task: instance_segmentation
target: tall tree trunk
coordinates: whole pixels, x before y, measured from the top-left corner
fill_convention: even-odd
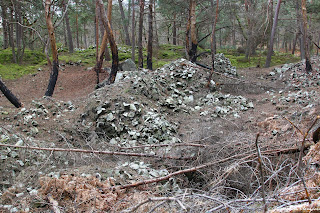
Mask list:
[[[83,25],[83,29],[84,33],[83,31],[84,35],[83,33],[84,38],[84,42],[85,48],[86,50],[88,48],[87,39],[86,24],[84,21]]]
[[[144,6],[145,0],[140,0],[139,3],[140,8],[139,17],[139,21],[138,44],[138,66],[142,68],[143,68],[143,47],[142,43],[143,39],[143,22],[144,10]]]
[[[119,66],[118,50],[117,47],[113,34],[111,27],[111,25],[105,12],[104,7],[102,0],[97,0],[99,7],[100,15],[103,22],[103,24],[105,28],[107,36],[109,41],[112,54],[112,67],[110,75],[108,79],[107,84],[109,84],[114,83],[117,72],[118,72]],[[105,38],[102,40],[106,40],[106,38]],[[102,50],[102,45],[101,48]]]
[[[156,13],[156,0],[153,0],[153,16],[154,30],[154,34],[153,38],[154,36],[153,40],[156,42],[154,42],[156,47],[159,48],[159,43],[158,30],[157,26]]]
[[[17,60],[15,50],[14,32],[13,29],[14,29],[14,25],[13,22],[14,24],[13,14],[14,10],[13,9],[13,5],[10,11],[10,19],[11,23],[9,33],[9,39],[12,50],[12,55],[13,55],[12,59],[13,63],[17,63]]]
[[[298,32],[297,32],[294,38],[292,46],[292,55],[294,55],[295,54],[296,46],[297,41],[300,33]]]
[[[136,1],[132,0],[132,55],[131,57],[132,61],[136,62],[135,61],[135,43],[136,45],[135,40],[135,10],[134,6],[135,2]]]
[[[128,22],[125,17],[124,11],[123,9],[122,0],[118,0],[120,12],[123,25],[125,36],[125,44],[129,46],[131,45],[129,33],[128,26]]]
[[[131,13],[131,7],[132,3],[131,5],[131,0],[128,0],[128,13],[127,11],[128,16],[127,14],[128,20],[128,32],[130,27]]]
[[[186,36],[185,43],[186,57],[188,57],[189,59],[190,45],[190,35],[191,19],[191,5],[189,2],[188,18],[186,28]],[[191,3],[191,0],[190,1]]]
[[[173,30],[172,28],[173,34],[173,45],[177,45],[177,33],[176,18],[176,13],[174,13],[173,18]]]
[[[76,24],[75,28],[76,26],[76,42],[78,50],[80,48],[79,37],[79,32],[78,17],[78,0],[76,0],[75,3],[76,17],[75,16],[76,21],[75,25]]]
[[[153,8],[152,10],[153,4],[153,0],[150,0],[149,3],[149,14],[148,19],[149,25],[148,38],[147,55],[147,69],[152,70],[152,56],[153,38]]]
[[[6,86],[2,80],[0,76],[0,89],[7,99],[17,108],[19,108],[23,106],[19,100]]]
[[[271,57],[273,53],[274,36],[276,31],[278,21],[278,17],[280,9],[281,4],[281,0],[278,0],[278,1],[275,13],[273,24],[270,40],[268,52],[267,56],[266,61],[265,67],[267,68],[270,67],[271,61]]]
[[[100,23],[99,8],[98,3],[96,0],[95,17],[95,33],[96,49],[96,66],[94,70],[95,70],[96,74],[96,84],[99,84],[99,73],[101,69],[102,64],[101,62],[101,66],[98,66],[100,56],[99,53],[99,21]],[[103,58],[103,53],[102,56]]]
[[[191,43],[191,47],[189,51],[189,60],[192,62],[196,62],[197,56],[196,58],[197,52],[197,47],[198,45],[196,33],[196,0],[190,0],[190,27]]]
[[[51,0],[45,0],[45,8],[46,22],[48,30],[52,52],[53,63],[52,64],[52,68],[51,72],[48,86],[46,91],[45,96],[50,96],[50,98],[53,94],[55,86],[57,81],[59,68],[58,55],[58,54],[55,37],[54,28],[53,24],[52,23],[50,8],[51,4]]]
[[[247,0],[245,0],[245,7],[247,18],[248,30],[246,44],[246,48],[245,55],[246,59],[249,59],[251,55],[251,52],[253,44],[253,34],[252,23],[250,15],[250,10],[249,10],[251,6],[250,2]],[[223,31],[220,31],[220,39],[221,37],[221,32]],[[221,47],[221,44],[220,45]]]
[[[20,62],[21,48],[22,38],[21,25],[21,11],[20,2],[16,0],[13,0],[15,12],[15,16],[16,30],[16,47],[17,49],[16,60],[18,64]]]
[[[72,37],[72,33],[69,21],[68,10],[65,14],[65,21],[67,30],[68,44],[68,48],[70,53],[73,53],[74,51],[73,41]],[[66,11],[66,3],[63,3],[64,11]]]
[[[303,30],[304,46],[305,52],[306,68],[306,72],[311,72],[312,70],[312,66],[310,62],[310,53],[308,37],[308,29],[307,31],[308,25],[307,13],[306,6],[306,0],[302,0],[301,3],[302,12],[303,24]]]
[[[67,38],[68,40],[66,27],[66,22],[64,19],[63,24],[63,30],[64,42],[64,46],[67,47],[68,47],[68,43]]]
[[[107,13],[107,17],[109,21],[111,28],[112,30],[112,9],[113,7],[112,0],[108,0]],[[105,51],[105,59],[106,61],[110,61],[111,59],[110,52],[108,46],[106,46]],[[107,38],[107,44],[108,42],[108,36]],[[104,32],[106,31],[104,30],[103,30]]]
[[[219,0],[216,0],[216,9],[214,21],[212,25],[211,42],[211,53],[212,65],[212,69],[208,80],[208,84],[209,86],[212,79],[212,77],[214,70],[215,55],[216,51],[216,45],[215,41],[216,41],[215,35],[216,29],[216,25],[218,20],[219,10]],[[212,0],[211,2],[212,10],[213,8],[213,1],[215,0]]]
[[[7,6],[6,6],[4,1],[1,1],[1,5],[2,15],[2,19],[3,35],[3,49],[7,49],[9,46],[9,37],[8,39],[9,30],[7,20]]]

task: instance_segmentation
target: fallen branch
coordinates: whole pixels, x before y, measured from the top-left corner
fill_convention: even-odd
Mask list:
[[[235,155],[224,159],[218,160],[205,164],[201,165],[191,168],[177,171],[162,177],[145,180],[141,181],[132,184],[122,185],[124,186],[119,186],[120,189],[123,189],[135,187],[142,185],[146,185],[149,184],[166,180],[170,179],[170,178],[178,175],[195,171],[208,167],[221,163],[226,162],[233,159],[241,157],[244,157],[239,160],[244,160],[248,158],[252,157],[252,155],[248,155],[248,153],[244,153],[242,154]]]
[[[265,186],[264,175],[262,165],[262,159],[260,149],[258,144],[259,134],[259,132],[256,137],[255,145],[256,145],[258,159],[260,174],[261,177],[262,195],[264,206],[264,212],[267,212],[267,206],[265,198]]]
[[[185,208],[184,206],[178,198],[178,197],[182,197],[183,196],[180,196],[176,197],[157,197],[149,198],[143,201],[129,209],[122,211],[122,213],[133,212],[134,212],[141,206],[147,203],[152,202],[164,201],[166,202],[170,201],[174,201],[178,203],[183,210],[186,210],[186,206]]]
[[[208,147],[208,145],[199,144],[187,143],[176,143],[174,144],[164,144],[148,145],[135,146],[129,147],[117,147],[120,149],[128,149],[145,148],[150,148],[163,147],[167,147],[172,146],[170,147],[180,146],[184,146],[201,147]]]
[[[192,168],[181,170],[174,172],[162,177],[145,180],[134,183],[121,186],[117,186],[121,189],[125,189],[128,188],[137,187],[141,185],[145,185],[162,181],[167,180],[175,176],[186,173],[192,172],[208,167],[221,163],[223,163],[233,159],[240,158],[239,161],[242,161],[256,157],[257,154],[253,153],[244,153],[242,154],[234,155],[224,159],[218,160],[205,164],[197,166]],[[290,153],[293,151],[299,150],[299,148],[290,148],[286,149],[270,150],[263,151],[260,153],[267,155],[278,155],[284,152],[285,153]]]
[[[184,160],[190,160],[194,158],[195,157],[179,157],[163,156],[159,156],[155,154],[132,153],[120,152],[100,151],[94,150],[74,149],[54,148],[46,148],[27,146],[21,146],[6,144],[0,144],[0,147],[7,147],[18,148],[27,149],[38,150],[55,152],[59,151],[60,152],[69,152],[88,153],[94,154],[111,155],[129,156],[134,157],[139,157],[156,158],[165,159]]]
[[[298,160],[297,166],[298,164],[298,175],[302,182],[305,190],[306,196],[310,205],[312,202],[310,198],[310,197],[305,181],[303,176],[304,174],[302,166],[302,158],[305,148],[305,142],[308,135],[311,130],[320,118],[318,115],[312,124],[308,129],[306,132],[304,132],[300,129],[291,121],[285,117],[283,115],[283,118],[287,120],[292,126],[298,130],[303,137],[303,141],[302,139],[299,155]]]

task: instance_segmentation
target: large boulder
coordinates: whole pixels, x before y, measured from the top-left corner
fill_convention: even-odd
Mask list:
[[[130,59],[128,59],[126,60],[120,64],[120,70],[125,71],[137,71],[137,67],[134,61]]]

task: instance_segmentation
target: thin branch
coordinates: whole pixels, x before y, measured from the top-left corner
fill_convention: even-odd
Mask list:
[[[267,212],[267,206],[265,198],[265,186],[264,175],[262,165],[262,159],[260,149],[258,145],[258,141],[259,137],[260,134],[258,133],[256,137],[255,145],[256,145],[258,159],[260,174],[261,177],[262,195],[264,206],[264,212]]]
[[[69,152],[88,153],[94,154],[113,155],[128,156],[135,157],[139,157],[156,158],[165,159],[184,160],[188,160],[193,159],[193,157],[189,157],[185,158],[181,157],[161,156],[159,156],[155,154],[151,154],[133,153],[118,152],[102,151],[93,150],[75,149],[53,148],[46,148],[27,146],[21,146],[6,144],[0,144],[0,147],[10,147],[15,148],[30,149],[35,150],[50,151],[55,152],[59,151],[62,152]]]
[[[302,135],[304,136],[304,134],[302,130],[299,130],[301,129],[297,127],[294,123],[284,116],[282,116],[283,118],[289,122],[292,126],[298,130],[301,134]]]
[[[60,20],[55,24],[54,28],[58,27],[60,25],[64,18],[68,10],[70,0],[68,0],[68,4],[67,2],[65,10]]]
[[[17,24],[21,26],[22,27],[27,28],[35,32],[36,32],[36,33],[40,39],[43,44],[47,44],[46,43],[40,34],[37,30],[29,26],[24,25],[18,22],[8,22],[11,24]]]
[[[135,146],[129,147],[120,147],[116,146],[120,149],[130,149],[145,148],[149,148],[164,147],[168,147],[185,146],[198,147],[202,147],[204,148],[209,146],[207,145],[200,144],[188,143],[176,143],[174,144],[164,144],[148,145]]]

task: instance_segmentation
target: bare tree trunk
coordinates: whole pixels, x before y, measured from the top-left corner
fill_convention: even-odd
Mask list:
[[[79,49],[80,48],[79,41],[79,33],[78,18],[78,13],[77,9],[78,1],[77,0],[75,1],[76,15],[76,38],[77,48]]]
[[[127,14],[128,18],[128,28],[129,28],[130,22],[129,20],[131,20],[131,0],[128,0],[128,16]]]
[[[102,63],[100,67],[97,67],[99,62],[100,57],[99,52],[99,21],[100,23],[99,9],[98,2],[96,2],[95,13],[95,33],[96,49],[96,65],[95,69],[96,75],[97,81],[96,79],[96,84],[99,84],[99,73],[101,69]],[[103,53],[102,56],[103,58]]]
[[[59,68],[58,55],[58,53],[56,45],[55,35],[54,31],[54,27],[52,23],[50,8],[51,4],[51,0],[45,0],[45,8],[46,22],[48,30],[52,52],[53,61],[52,68],[51,72],[48,86],[46,91],[45,96],[50,96],[50,98],[53,94],[55,86],[57,81]]]
[[[136,62],[135,61],[135,43],[136,45],[135,40],[135,10],[134,5],[135,1],[133,0],[132,1],[132,55],[131,57],[132,61]]]
[[[110,75],[107,82],[109,84],[114,83],[117,72],[118,72],[119,66],[118,50],[117,47],[113,34],[110,23],[104,9],[102,0],[97,0],[99,6],[101,18],[106,31],[107,36],[109,41],[112,54],[112,67]],[[102,40],[106,40],[105,38]]]
[[[67,38],[68,40],[67,36],[66,23],[65,19],[64,18],[63,25],[63,30],[64,42],[64,46],[67,47],[68,47],[68,43]]]
[[[147,69],[152,70],[152,54],[153,32],[153,8],[152,10],[153,4],[153,0],[150,0],[149,3],[149,13],[148,20],[149,24],[148,39],[147,57]]]
[[[292,47],[293,45],[292,50],[292,55],[294,55],[295,54],[296,46],[297,41],[299,36],[299,32],[297,32],[295,37],[294,38],[293,43]]]
[[[189,10],[188,19],[186,27],[186,34],[185,45],[186,53],[186,57],[189,57],[190,45],[190,35],[191,19],[191,5],[189,2]],[[191,3],[191,0],[190,1]]]
[[[129,46],[131,45],[129,33],[128,26],[128,22],[125,17],[124,11],[123,9],[122,0],[118,0],[119,6],[121,17],[123,24],[123,26],[125,34],[125,44]]]
[[[303,30],[304,46],[305,52],[306,68],[306,72],[311,72],[312,70],[312,66],[310,62],[310,51],[309,42],[307,38],[308,38],[308,29],[307,31],[308,25],[307,13],[306,6],[306,0],[302,0],[301,3],[302,12],[303,22]]]
[[[210,85],[210,81],[212,80],[213,70],[214,72],[214,66],[216,50],[216,45],[215,41],[216,41],[215,35],[216,29],[216,25],[218,20],[219,10],[219,0],[216,0],[216,10],[215,17],[214,21],[212,25],[211,42],[211,50],[212,68],[211,73],[210,73],[208,81],[208,85]],[[211,2],[212,10],[213,8],[213,0]]]
[[[0,76],[0,89],[7,99],[17,108],[19,108],[23,106],[19,100],[6,86],[2,80]]]
[[[17,63],[17,60],[15,50],[15,43],[13,33],[14,35],[13,26],[14,21],[13,16],[14,9],[13,11],[13,5],[10,12],[10,18],[11,24],[9,32],[9,38],[12,50],[13,59],[13,63]]]
[[[108,0],[107,13],[107,17],[109,21],[111,28],[112,30],[112,24],[110,23],[112,23],[111,19],[112,21],[112,6],[113,8],[112,0]],[[106,61],[110,61],[111,59],[110,52],[108,47],[106,44],[105,51],[105,59]],[[108,42],[108,36],[107,38],[107,44]],[[105,33],[105,30],[102,31]]]
[[[85,48],[86,50],[88,48],[87,39],[86,27],[86,23],[84,21],[83,25],[84,35],[83,34],[84,38],[84,42]]]
[[[176,13],[174,13],[173,18],[174,16],[173,23],[173,30],[172,28],[173,34],[173,45],[177,45],[177,33],[176,18]]]
[[[139,4],[140,8],[139,21],[139,28],[138,49],[138,66],[142,68],[143,68],[143,47],[142,43],[143,39],[143,22],[144,10],[144,6],[145,0],[140,0]]]
[[[156,47],[159,48],[159,42],[158,31],[157,27],[156,12],[156,0],[153,0],[153,16],[154,30],[154,34],[153,38],[154,36],[153,40],[156,42],[154,42]]]
[[[68,48],[70,53],[73,53],[74,51],[73,41],[72,36],[72,32],[70,26],[68,12],[68,10],[65,14],[65,19],[67,31],[68,43]],[[64,11],[66,10],[66,3],[63,3]]]
[[[273,53],[274,36],[276,31],[278,21],[278,17],[280,9],[281,4],[281,0],[278,0],[277,7],[275,13],[273,24],[270,40],[268,52],[267,56],[266,61],[265,67],[267,68],[270,67],[271,61],[271,57]]]
[[[198,45],[196,33],[196,0],[190,0],[190,27],[191,43],[191,47],[188,54],[189,56],[189,60],[192,62],[196,62],[197,56],[196,58],[197,52],[197,47]]]
[[[6,9],[7,11],[7,6],[6,6],[4,1],[1,1],[2,18],[3,35],[3,49],[7,49],[9,46],[9,37],[8,39],[9,30],[7,20],[7,14]]]

